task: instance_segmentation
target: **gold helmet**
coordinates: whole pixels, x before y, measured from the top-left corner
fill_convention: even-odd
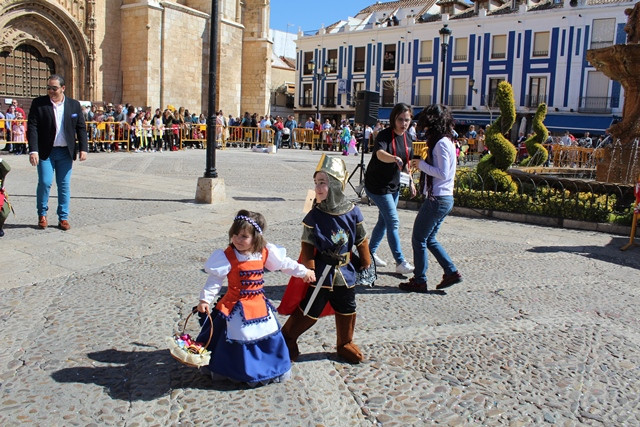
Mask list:
[[[345,189],[348,178],[347,168],[345,163],[342,158],[334,157],[323,154],[316,168],[316,172],[322,171],[333,177],[340,182],[343,191]]]

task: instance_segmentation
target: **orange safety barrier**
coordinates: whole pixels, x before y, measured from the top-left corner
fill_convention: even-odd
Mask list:
[[[554,167],[572,167],[583,168],[581,167],[595,168],[598,163],[604,159],[604,150],[602,149],[589,148],[573,146],[567,146],[551,145],[553,163]]]
[[[423,158],[427,158],[427,145],[426,141],[414,141],[412,144],[413,150],[413,154],[415,155],[419,155]]]
[[[185,146],[189,146],[193,148],[206,148],[207,136],[207,125],[198,123],[185,123],[181,126],[180,141],[179,145],[181,150]],[[218,148],[224,147],[224,132],[221,133],[222,139],[218,144]]]
[[[129,150],[130,132],[129,125],[123,122],[102,122],[88,121],[86,124],[89,148],[90,151],[118,151],[121,149]]]
[[[228,146],[235,147],[239,146],[244,147],[251,147],[255,145],[260,144],[264,146],[269,145],[273,145],[275,133],[272,129],[254,127],[228,126],[228,135],[223,145]]]
[[[295,140],[297,144],[303,145],[308,145],[310,149],[314,148],[316,142],[314,140],[314,134],[312,129],[294,128],[293,131]]]

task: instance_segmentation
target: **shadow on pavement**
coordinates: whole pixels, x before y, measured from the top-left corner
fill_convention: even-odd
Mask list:
[[[626,251],[620,251],[621,247],[628,243],[629,239],[621,237],[619,238],[612,238],[610,242],[604,246],[541,246],[533,247],[527,250],[528,252],[539,253],[555,253],[562,252],[579,254],[587,258],[594,259],[632,268],[636,269],[640,269],[640,248],[633,247]]]
[[[126,401],[151,401],[164,396],[168,396],[173,389],[201,389],[223,391],[231,391],[249,389],[249,385],[227,381],[212,381],[210,377],[202,374],[198,369],[185,366],[174,360],[168,350],[140,351],[122,351],[111,349],[87,354],[90,359],[110,365],[67,368],[54,372],[51,376],[58,383],[71,383],[94,384],[104,387],[111,398]]]

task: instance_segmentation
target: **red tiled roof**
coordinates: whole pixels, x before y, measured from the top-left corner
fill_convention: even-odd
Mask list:
[[[421,7],[432,4],[434,0],[397,0],[399,1],[382,2],[378,2],[367,7],[361,10],[359,13],[370,13],[390,10],[394,10],[398,8],[415,7]]]

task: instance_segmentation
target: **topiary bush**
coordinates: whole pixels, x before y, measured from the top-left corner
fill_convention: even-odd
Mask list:
[[[536,113],[533,118],[532,127],[534,134],[524,141],[529,155],[521,162],[521,166],[539,166],[544,164],[548,157],[548,150],[542,145],[547,139],[549,134],[547,129],[543,122],[547,113],[547,105],[543,103],[538,106]]]
[[[493,124],[487,127],[485,134],[485,143],[490,150],[490,154],[484,156],[480,161],[477,167],[478,174],[486,181],[491,180],[499,185],[495,191],[500,191],[513,192],[517,191],[517,187],[511,176],[505,172],[514,162],[517,154],[514,145],[503,135],[509,132],[515,123],[516,113],[512,87],[508,82],[503,81],[498,84],[497,91],[497,102],[501,113]]]

